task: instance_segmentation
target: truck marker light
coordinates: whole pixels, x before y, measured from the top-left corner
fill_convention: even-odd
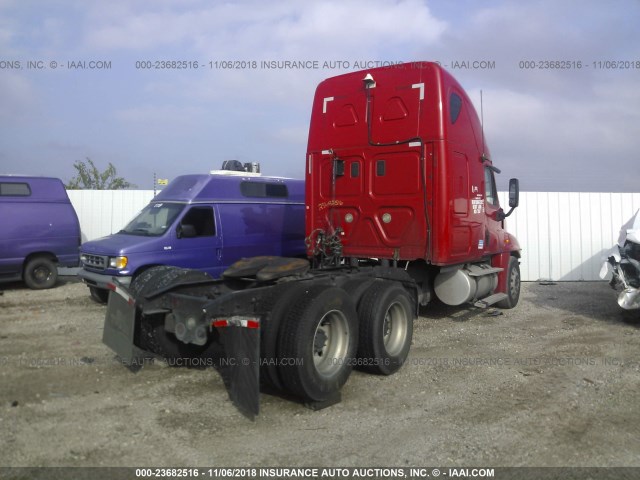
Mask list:
[[[345,222],[348,223],[352,223],[354,219],[353,215],[351,213],[347,213],[345,216]]]
[[[387,224],[391,222],[392,218],[391,214],[387,213],[384,213],[382,216],[382,221]]]

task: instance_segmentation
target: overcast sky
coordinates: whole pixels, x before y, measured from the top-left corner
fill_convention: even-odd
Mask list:
[[[210,171],[227,159],[261,163],[263,173],[302,178],[312,96],[319,80],[379,62],[439,61],[458,79],[479,109],[480,94],[483,90],[485,132],[495,165],[502,169],[498,187],[505,188],[509,177],[519,177],[523,191],[640,191],[640,1],[538,1],[362,0],[301,1],[114,0],[101,2],[81,0],[0,0],[0,172],[55,176],[67,181],[74,175],[73,162],[89,157],[103,170],[111,161],[120,174],[143,189],[153,188],[154,171],[159,178]],[[305,61],[312,69],[264,68],[262,61]],[[189,69],[139,68],[160,61],[186,61]]]

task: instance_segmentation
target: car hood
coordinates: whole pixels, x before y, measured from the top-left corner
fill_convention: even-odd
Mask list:
[[[118,233],[83,243],[80,249],[82,253],[105,255],[128,254],[153,250],[159,247],[158,245],[166,242],[165,236],[155,237],[149,237]]]

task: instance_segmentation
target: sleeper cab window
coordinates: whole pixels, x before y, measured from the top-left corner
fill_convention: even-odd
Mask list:
[[[462,107],[462,98],[455,93],[451,93],[449,101],[449,106],[450,118],[451,124],[454,124],[457,120],[460,114]]]

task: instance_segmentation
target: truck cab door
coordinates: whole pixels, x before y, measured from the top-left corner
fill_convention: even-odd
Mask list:
[[[500,232],[502,228],[502,219],[501,215],[503,212],[500,206],[497,191],[494,173],[491,167],[485,166],[484,171],[485,201],[485,207],[486,221],[484,235],[479,244],[478,247],[482,246],[484,250],[487,254],[497,252],[499,243]]]
[[[171,246],[172,254],[172,264],[185,268],[190,268],[203,270],[215,277],[219,277],[222,272],[223,258],[222,238],[216,213],[216,209],[210,205],[197,205],[188,208],[175,227],[175,237]]]

